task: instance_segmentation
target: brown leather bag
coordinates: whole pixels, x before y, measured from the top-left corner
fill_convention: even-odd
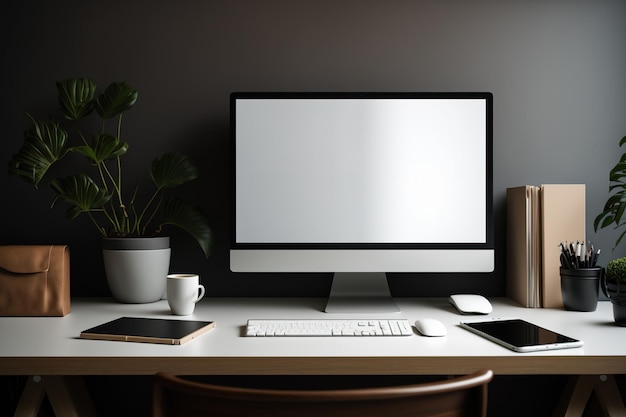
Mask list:
[[[70,311],[70,272],[69,249],[67,245],[6,245],[0,247],[0,316],[66,316]]]

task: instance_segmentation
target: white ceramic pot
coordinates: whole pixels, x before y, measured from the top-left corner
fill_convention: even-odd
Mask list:
[[[104,239],[103,244],[103,255],[105,270],[109,287],[114,298],[118,301],[124,303],[152,303],[164,298],[169,270],[171,250],[169,246],[169,237],[157,237],[153,238],[126,238]]]

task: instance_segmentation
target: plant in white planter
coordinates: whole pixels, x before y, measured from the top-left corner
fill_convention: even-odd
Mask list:
[[[124,82],[113,82],[102,92],[96,95],[96,84],[88,78],[74,78],[56,82],[61,115],[65,124],[73,125],[73,136],[56,120],[39,120],[27,113],[33,126],[26,130],[22,147],[13,155],[9,164],[9,174],[17,175],[37,188],[53,167],[60,169],[60,162],[67,162],[66,167],[70,169],[68,176],[51,178],[50,183],[56,194],[52,204],[61,201],[70,205],[67,211],[67,217],[72,219],[84,214],[89,217],[102,237],[106,239],[105,252],[119,238],[144,238],[162,235],[164,226],[171,225],[181,228],[195,238],[205,256],[209,256],[211,245],[211,231],[206,217],[199,209],[180,198],[168,194],[174,188],[197,178],[199,171],[188,156],[178,153],[167,153],[153,160],[148,172],[152,187],[147,197],[143,198],[138,184],[128,184],[123,174],[122,157],[126,155],[130,145],[122,139],[122,116],[137,102],[138,92]],[[73,154],[81,156],[85,164],[80,168],[69,158]],[[167,265],[169,269],[169,242],[167,242]],[[122,299],[128,302],[147,302],[142,300]],[[168,270],[163,273],[163,289]],[[111,288],[117,298],[124,297]],[[84,132],[91,127],[93,131],[89,135]],[[107,279],[111,282],[107,267]]]

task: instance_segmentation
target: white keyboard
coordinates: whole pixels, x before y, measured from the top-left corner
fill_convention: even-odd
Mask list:
[[[390,320],[384,319],[365,320],[361,319],[267,319],[253,319],[247,321],[246,336],[269,337],[312,336],[409,336],[413,334],[410,322],[405,319],[394,319]]]

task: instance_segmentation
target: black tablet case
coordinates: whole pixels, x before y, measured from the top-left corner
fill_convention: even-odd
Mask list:
[[[92,339],[165,344],[180,345],[200,335],[205,333],[215,327],[215,322],[211,321],[197,321],[153,318],[131,317],[122,317],[83,331],[80,335],[81,338]]]

